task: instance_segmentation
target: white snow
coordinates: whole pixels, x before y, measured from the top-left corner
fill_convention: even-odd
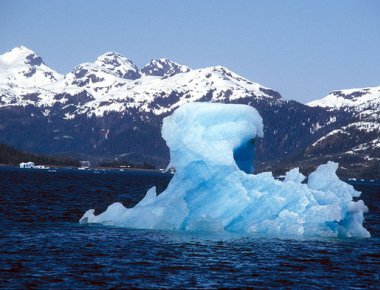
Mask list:
[[[131,72],[140,75],[140,73],[136,65],[130,60],[124,56],[116,52],[107,52],[100,56],[96,59],[95,64],[96,65],[103,67],[108,70],[113,72],[116,76],[121,77],[122,77]]]
[[[367,108],[380,108],[380,86],[377,87],[359,88],[340,90],[334,91],[329,94],[325,97],[321,99],[310,102],[307,105],[314,107],[317,106],[330,108],[337,109],[344,107],[351,108],[357,111],[362,111]]]
[[[310,129],[310,133],[314,134],[316,132],[322,128],[324,127],[320,125],[318,121],[317,123],[313,124],[312,125]]]
[[[377,138],[370,141],[371,142],[366,142],[358,145],[351,149],[355,152],[364,152],[370,150],[368,149],[373,149],[380,148],[380,138]]]
[[[170,116],[164,119],[162,133],[170,149],[171,160],[170,165],[176,167],[176,172],[166,190],[158,196],[154,187],[149,190],[144,199],[133,208],[127,208],[118,202],[110,205],[106,211],[98,215],[94,215],[94,209],[88,210],[80,220],[81,223],[97,223],[131,228],[200,231],[224,231],[286,237],[291,236],[370,237],[369,232],[363,227],[364,213],[369,211],[362,200],[353,201],[353,197],[359,197],[360,193],[354,190],[352,186],[341,181],[335,174],[338,165],[332,162],[319,166],[316,171],[309,175],[307,184],[301,183],[305,177],[296,169],[288,172],[283,182],[275,179],[270,172],[253,175],[240,170],[240,163],[234,159],[234,153],[250,144],[252,139],[262,135],[263,126],[261,117],[251,106],[204,103],[191,103],[180,107]],[[253,158],[247,150],[245,158]]]
[[[368,133],[373,132],[379,132],[380,135],[380,123],[376,122],[368,122],[362,121],[360,122],[355,122],[350,124],[346,126],[344,126],[339,129],[337,129],[333,130],[324,136],[322,137],[312,144],[313,147],[317,146],[319,143],[334,135],[339,134],[343,134],[349,136],[350,136],[350,134],[347,130],[356,129],[354,130],[364,131]]]
[[[191,70],[188,66],[182,65],[172,61],[166,58],[162,58],[158,59],[153,59],[147,64],[141,70],[144,75],[151,76],[170,76],[174,74],[187,72]]]
[[[378,133],[380,136],[380,86],[376,87],[358,88],[334,91],[324,98],[308,103],[309,106],[318,106],[333,110],[338,109],[350,112],[354,117],[352,123],[330,132],[312,144],[315,147],[323,141],[337,134],[342,134],[352,138],[356,137],[351,135],[358,131],[363,131],[366,133]],[[365,142],[345,152],[348,154],[353,154],[370,149],[376,148],[378,143],[375,139],[370,142]],[[336,118],[330,118],[328,124],[332,122],[336,122]]]
[[[45,85],[61,80],[63,76],[51,69],[43,63],[41,58],[36,53],[25,47],[19,46],[0,56],[0,87],[10,89],[19,87],[22,88],[33,88],[42,87]],[[34,60],[37,64],[32,64]]]
[[[25,106],[30,104],[35,106],[44,108],[46,112],[57,103],[66,104],[74,97],[80,95],[87,95],[89,99],[75,105],[77,110],[70,113],[70,118],[78,114],[83,114],[101,116],[112,111],[120,112],[128,108],[135,108],[141,111],[152,112],[157,115],[169,112],[186,103],[202,100],[208,93],[212,102],[231,101],[255,95],[259,98],[273,98],[264,92],[266,88],[257,83],[252,82],[221,66],[217,66],[194,70],[164,58],[151,61],[152,69],[166,65],[170,68],[166,77],[143,75],[131,60],[115,52],[109,52],[100,56],[92,63],[84,63],[77,66],[64,77],[48,67],[44,64],[36,65],[28,64],[27,56],[40,57],[32,51],[22,47],[0,56],[0,91],[1,95],[0,106]],[[163,96],[174,98],[170,102],[171,106],[156,104],[158,98],[164,100]],[[125,75],[132,73],[139,77],[135,80],[130,79]],[[21,97],[35,94],[38,98],[30,99]],[[25,72],[36,70],[33,75],[26,77]],[[54,99],[58,95],[62,95],[62,98]],[[179,98],[173,97],[175,93]]]

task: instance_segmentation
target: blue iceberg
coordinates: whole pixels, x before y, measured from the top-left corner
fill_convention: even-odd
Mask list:
[[[368,209],[362,200],[354,201],[353,197],[361,196],[352,186],[340,180],[335,173],[338,167],[338,163],[330,162],[320,166],[309,175],[307,183],[303,183],[305,178],[297,168],[290,170],[283,181],[276,180],[270,172],[253,175],[254,144],[256,137],[263,137],[263,120],[255,109],[246,105],[206,103],[190,103],[184,105],[163,120],[162,134],[170,149],[171,160],[168,167],[175,167],[176,172],[166,190],[157,196],[155,186],[149,190],[144,198],[134,208],[127,208],[118,202],[110,205],[106,211],[98,215],[94,215],[94,209],[88,210],[80,220],[81,223],[95,223],[139,229],[153,229],[199,231],[226,231],[275,236],[313,236],[336,237],[369,237],[370,233],[363,227],[364,214]]]

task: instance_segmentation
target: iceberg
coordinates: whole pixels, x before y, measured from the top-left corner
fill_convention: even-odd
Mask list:
[[[80,223],[94,223],[138,229],[184,230],[189,231],[224,231],[271,236],[370,237],[370,233],[363,227],[364,214],[368,209],[362,200],[353,201],[361,195],[350,185],[340,180],[335,173],[338,167],[337,163],[331,162],[321,165],[308,176],[307,184],[298,168],[290,170],[283,181],[275,179],[270,171],[253,175],[254,145],[256,138],[263,137],[263,120],[255,109],[247,105],[207,103],[189,103],[178,108],[174,113],[163,120],[162,135],[169,147],[171,160],[168,168],[175,167],[176,171],[166,190],[157,196],[155,187],[151,188],[143,199],[133,208],[126,208],[119,201],[109,206],[105,212],[95,216],[95,209],[88,210],[80,220]]]
[[[31,168],[35,168],[35,166],[36,166],[34,162],[23,162],[19,164],[19,168],[26,168],[30,169]]]

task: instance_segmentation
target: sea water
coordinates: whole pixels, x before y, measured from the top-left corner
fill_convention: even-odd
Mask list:
[[[163,192],[172,177],[170,174],[142,171],[98,171],[59,170],[53,172],[5,167],[0,170],[0,288],[61,288],[162,287],[184,288],[201,287],[304,287],[379,288],[380,255],[380,181],[357,182],[353,185],[362,192],[361,198],[369,208],[364,224],[371,234],[371,238],[364,239],[328,238],[299,239],[287,238],[273,238],[251,235],[241,235],[225,232],[211,233],[176,231],[136,230],[106,226],[78,224],[78,220],[90,204],[98,212],[104,211],[111,202],[119,201],[128,207],[134,207],[152,186],[157,186],[157,192]]]

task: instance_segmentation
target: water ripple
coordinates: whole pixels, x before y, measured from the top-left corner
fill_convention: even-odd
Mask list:
[[[301,240],[243,236],[226,233],[199,233],[135,230],[93,225],[85,226],[76,223],[89,205],[102,212],[111,202],[120,201],[129,206],[135,205],[152,185],[159,185],[159,191],[163,191],[171,176],[155,174],[132,173],[94,174],[65,171],[53,173],[4,169],[0,171],[0,288],[127,288],[131,287],[146,288],[216,288],[224,287],[251,288],[271,287],[292,288],[375,288],[379,286],[380,260],[379,194],[363,194],[362,198],[371,207],[366,226],[374,236],[369,239],[339,239]]]

